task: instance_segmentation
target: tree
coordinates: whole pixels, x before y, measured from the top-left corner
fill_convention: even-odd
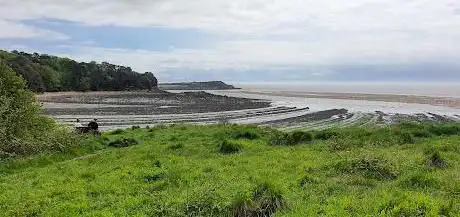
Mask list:
[[[89,63],[75,61],[67,58],[63,58],[37,53],[30,54],[23,52],[8,52],[0,50],[0,60],[2,60],[25,79],[29,89],[35,92],[56,91],[87,91],[92,90],[94,91],[105,90],[109,91],[114,90],[122,91],[123,90],[156,89],[158,82],[154,75],[150,72],[143,74],[138,73],[134,71],[129,67],[116,65],[105,62],[99,64],[93,61]]]
[[[47,118],[42,115],[42,110],[36,101],[35,96],[33,93],[26,89],[26,82],[20,77],[9,67],[0,60],[0,153],[12,153],[21,155],[37,151],[40,147],[40,139],[45,135],[41,132],[53,129],[53,121]]]

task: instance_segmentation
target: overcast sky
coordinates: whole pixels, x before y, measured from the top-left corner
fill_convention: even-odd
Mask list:
[[[460,0],[234,0],[230,1],[216,0],[19,0],[0,0],[0,49],[45,53],[69,57],[84,61],[103,61],[130,66],[139,72],[152,71],[163,81],[198,80],[254,81],[261,82],[294,81],[460,81]]]

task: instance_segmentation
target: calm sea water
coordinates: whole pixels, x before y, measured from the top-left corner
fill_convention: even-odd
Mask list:
[[[380,94],[416,95],[427,96],[439,96],[456,97],[460,98],[460,82],[450,83],[378,83],[372,82],[368,83],[360,82],[358,83],[235,83],[235,86],[248,90],[261,91],[268,91],[273,92],[273,91],[296,92],[321,92],[344,93],[357,93]]]

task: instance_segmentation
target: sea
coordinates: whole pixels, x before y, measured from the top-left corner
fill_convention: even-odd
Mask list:
[[[409,82],[320,82],[300,82],[278,83],[274,82],[256,83],[247,83],[239,82],[231,83],[238,87],[250,91],[269,91],[274,92],[278,91],[287,92],[294,92],[299,93],[303,92],[340,93],[353,93],[376,94],[412,95],[429,96],[460,98],[460,81],[456,82],[434,83],[427,82],[423,83]]]

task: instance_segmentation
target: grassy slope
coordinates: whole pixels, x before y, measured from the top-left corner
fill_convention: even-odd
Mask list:
[[[72,159],[67,155],[46,156],[0,163],[0,216],[68,216],[221,216],[230,215],[237,205],[245,201],[246,206],[257,206],[247,201],[255,198],[253,190],[262,183],[269,183],[275,191],[280,191],[284,206],[276,211],[276,216],[414,216],[437,216],[441,214],[448,216],[460,216],[460,134],[448,136],[423,135],[395,127],[391,129],[377,130],[344,129],[339,137],[326,140],[315,140],[311,143],[294,146],[270,146],[266,144],[272,130],[238,126],[174,126],[161,128],[128,130],[116,135],[105,135],[111,142],[121,137],[135,138],[141,144],[124,148],[90,148],[80,153],[81,157]],[[242,132],[250,131],[262,136],[257,139],[228,139],[234,143],[240,143],[243,151],[233,154],[220,154],[218,145],[220,140],[235,131]],[[447,164],[446,168],[431,168],[426,163],[432,152],[438,152]],[[415,138],[415,144],[409,144],[413,138],[408,139],[403,132],[428,138]]]

